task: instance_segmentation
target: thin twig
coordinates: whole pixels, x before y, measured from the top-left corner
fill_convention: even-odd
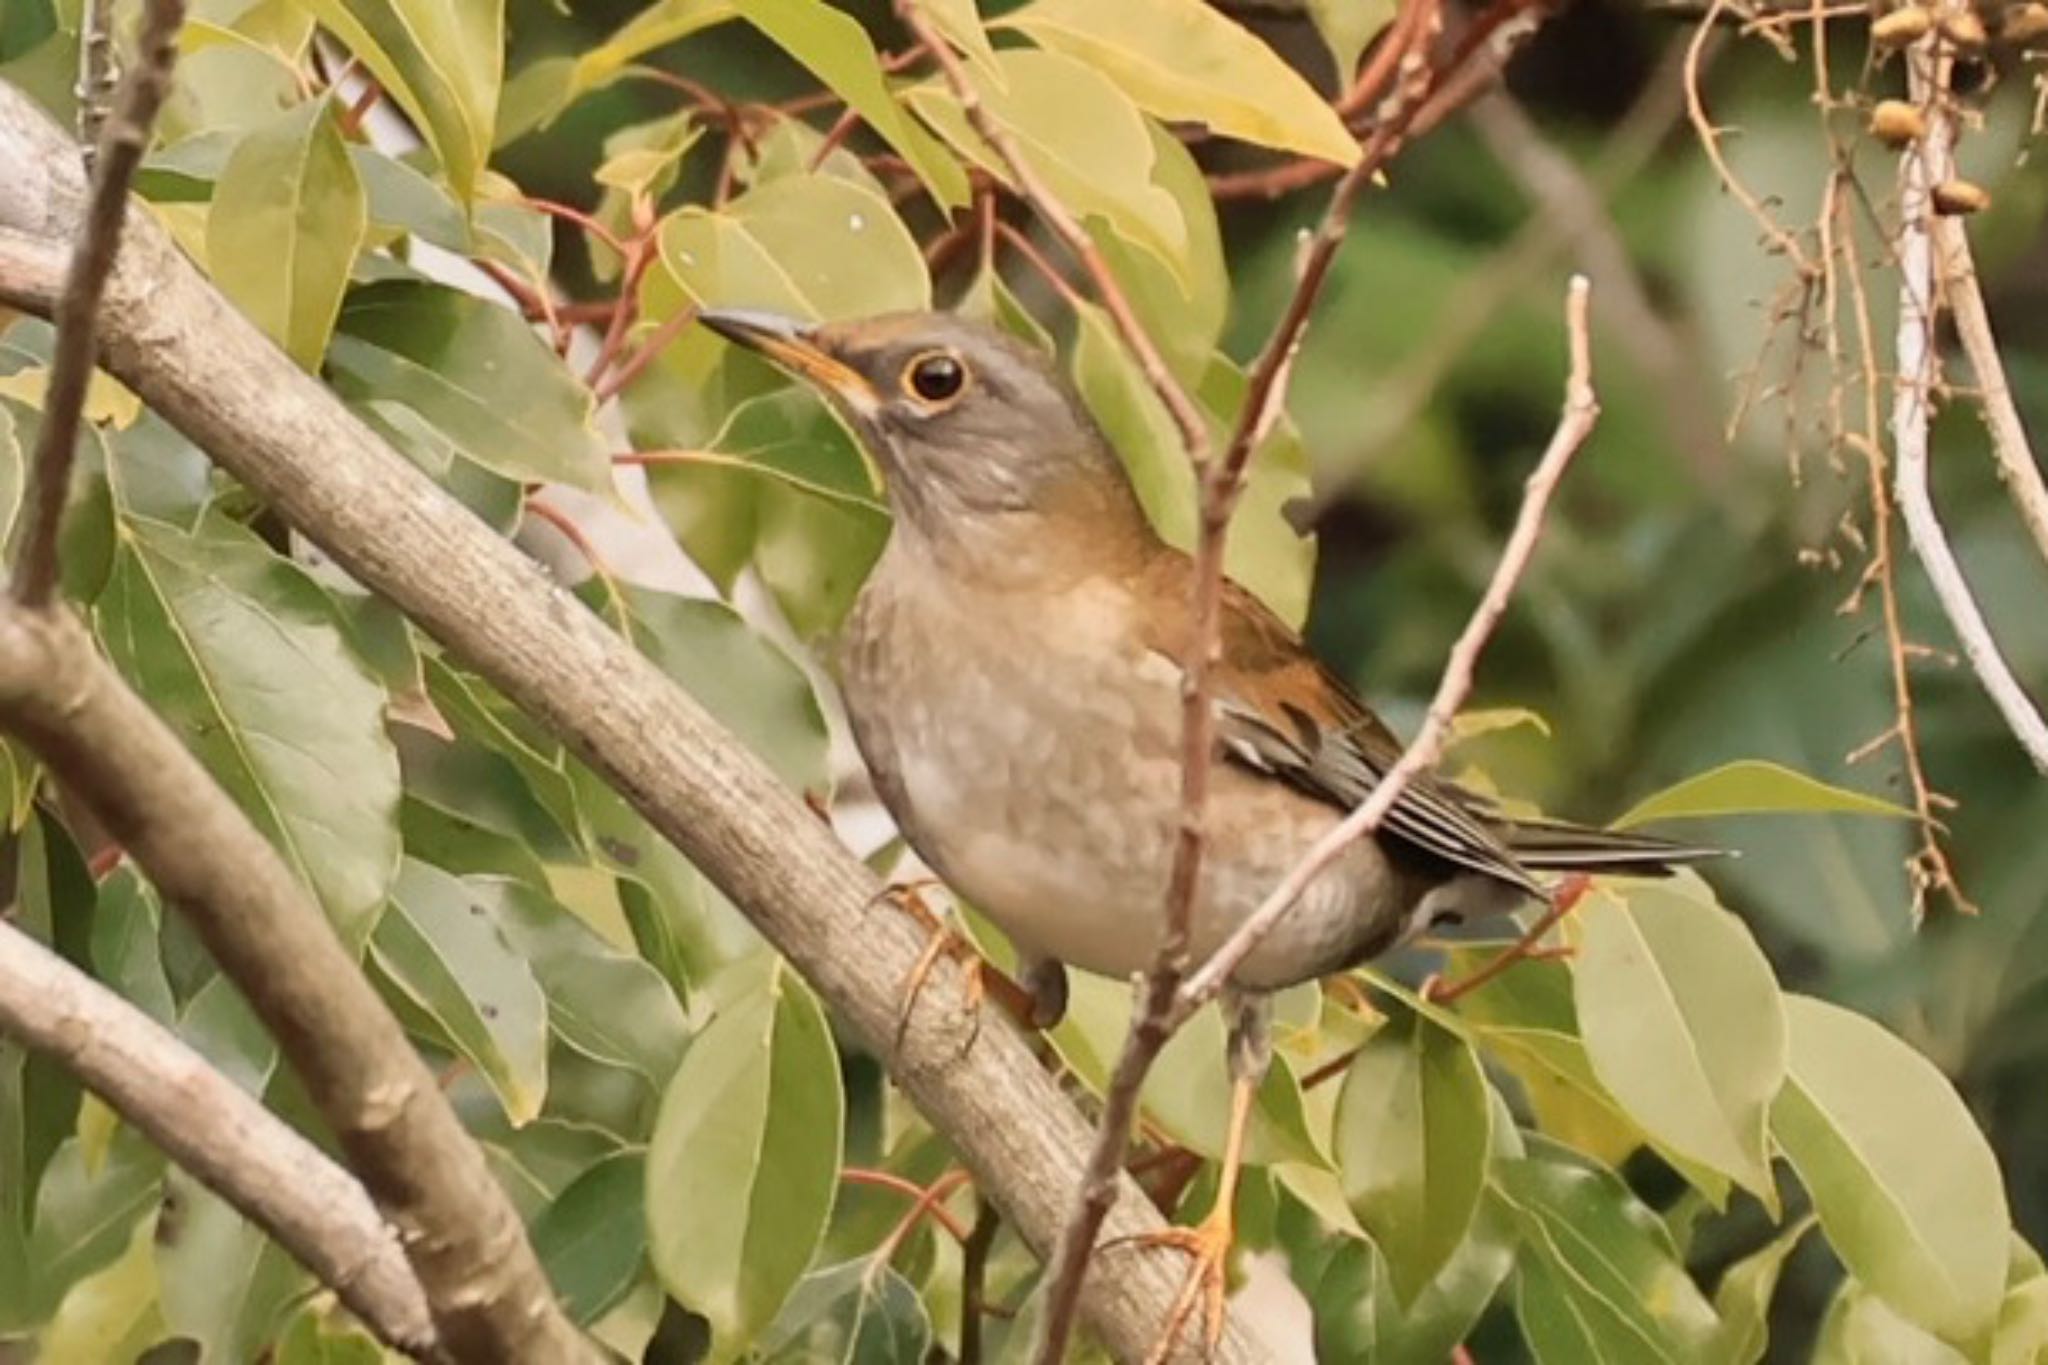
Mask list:
[[[152,0],[146,5],[138,54],[101,131],[86,211],[75,244],[63,294],[56,310],[56,333],[43,415],[22,506],[24,523],[14,565],[12,594],[23,607],[40,608],[50,603],[58,579],[57,540],[70,484],[85,397],[97,360],[96,329],[98,311],[118,249],[131,179],[149,144],[156,116],[169,91],[185,9],[184,0]]]
[[[971,1231],[939,1202],[970,1177],[963,1171],[950,1172],[928,1187],[887,1171],[860,1167],[844,1167],[839,1177],[844,1182],[891,1190],[905,1195],[912,1200],[911,1213],[918,1217],[929,1216],[939,1223],[955,1241],[965,1243]]]
[[[961,1245],[961,1294],[958,1365],[982,1365],[983,1347],[983,1319],[986,1313],[987,1273],[989,1259],[1002,1222],[998,1207],[984,1195],[977,1193],[975,1222]]]
[[[1937,362],[1935,335],[1939,309],[1931,189],[1952,175],[1955,119],[1949,104],[1948,63],[1932,34],[1908,51],[1909,86],[1924,113],[1926,134],[1902,155],[1900,224],[1897,246],[1901,290],[1895,351],[1897,376],[1892,422],[1896,455],[1895,490],[1911,543],[1979,681],[2037,770],[2048,774],[2048,725],[2011,671],[1968,586],[1933,505],[1929,482],[1929,426]]]
[[[1562,417],[1535,471],[1528,477],[1521,509],[1488,587],[1449,655],[1440,683],[1416,738],[1362,804],[1319,840],[1256,910],[1182,986],[1177,1006],[1186,1015],[1221,992],[1234,970],[1274,927],[1312,880],[1353,842],[1374,832],[1411,781],[1434,764],[1440,754],[1455,714],[1472,687],[1475,667],[1535,549],[1552,494],[1570,462],[1589,435],[1600,412],[1591,376],[1589,309],[1590,285],[1584,276],[1573,277],[1564,307],[1571,362]]]
[[[0,922],[0,1031],[51,1056],[186,1170],[258,1225],[327,1286],[383,1341],[411,1355],[431,1359],[438,1349],[425,1298],[395,1239],[357,1180],[163,1026],[59,956],[5,922]]]
[[[89,0],[82,18],[79,53],[79,75],[74,93],[77,100],[77,132],[86,171],[90,174],[95,164],[102,129],[119,74],[112,39],[112,0]]]

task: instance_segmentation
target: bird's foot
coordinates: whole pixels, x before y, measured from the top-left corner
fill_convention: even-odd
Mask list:
[[[941,959],[950,958],[960,965],[963,981],[963,1003],[978,1033],[981,1008],[990,998],[1027,1029],[1040,1030],[1053,1026],[1065,1012],[1066,986],[1063,971],[1057,963],[1027,962],[1023,985],[990,966],[967,937],[941,912],[933,909],[922,894],[940,883],[925,879],[889,886],[879,897],[906,913],[927,933],[926,945],[904,979],[895,1030],[895,1046],[899,1049],[918,999]]]
[[[1171,1306],[1156,1343],[1146,1359],[1146,1365],[1163,1365],[1177,1358],[1178,1346],[1196,1312],[1200,1311],[1202,1358],[1212,1356],[1223,1337],[1227,1299],[1227,1267],[1234,1240],[1234,1219],[1227,1205],[1220,1205],[1194,1227],[1173,1227],[1125,1239],[1122,1243],[1178,1250],[1191,1260],[1183,1283]]]

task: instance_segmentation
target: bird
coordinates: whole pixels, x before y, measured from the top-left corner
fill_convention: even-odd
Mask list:
[[[1181,810],[1183,669],[1192,629],[1194,563],[1153,528],[1113,447],[1045,349],[952,312],[908,312],[815,324],[761,311],[705,309],[702,324],[816,389],[836,410],[880,472],[893,529],[839,632],[836,671],[853,737],[881,800],[911,848],[951,889],[986,914],[1016,946],[1032,1024],[1048,1027],[1064,1009],[1066,966],[1125,980],[1148,967],[1160,941]],[[1486,796],[1427,772],[1408,783],[1373,835],[1352,845],[1309,884],[1292,909],[1233,973],[1227,993],[1233,1102],[1218,1196],[1207,1219],[1179,1244],[1195,1255],[1213,1338],[1221,1329],[1223,1270],[1233,1231],[1232,1205],[1252,1098],[1270,1060],[1266,1021],[1271,993],[1359,965],[1440,924],[1507,912],[1552,892],[1544,874],[1660,873],[1721,851],[1552,820],[1511,817]],[[1258,597],[1226,578],[1212,681],[1216,741],[1190,950],[1200,962],[1238,927],[1316,840],[1365,799],[1404,752],[1397,736]]]

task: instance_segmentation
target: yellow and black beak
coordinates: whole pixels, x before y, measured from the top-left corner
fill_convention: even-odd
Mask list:
[[[871,418],[881,407],[881,398],[867,378],[820,345],[816,327],[778,314],[755,310],[721,309],[699,311],[698,318],[704,325],[728,341],[754,351],[845,404],[855,414]]]

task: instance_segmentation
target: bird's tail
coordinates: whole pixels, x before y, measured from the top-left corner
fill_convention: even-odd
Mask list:
[[[1518,862],[1532,871],[1545,871],[1661,875],[1683,865],[1729,855],[1729,850],[1706,845],[1681,843],[1633,832],[1596,829],[1567,822],[1538,819],[1501,820],[1497,828]]]

